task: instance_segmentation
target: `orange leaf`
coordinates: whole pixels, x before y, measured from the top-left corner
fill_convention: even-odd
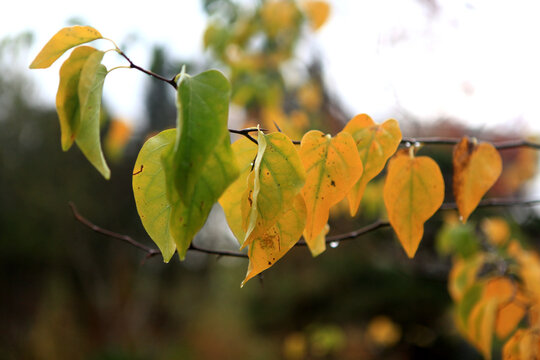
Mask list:
[[[495,327],[495,331],[498,337],[502,339],[509,335],[517,326],[525,314],[525,309],[524,307],[528,300],[519,291],[517,283],[513,282],[508,277],[496,277],[488,282],[485,288],[484,298],[496,299],[498,305],[496,322]]]
[[[342,132],[333,138],[318,131],[313,130],[305,134],[301,141],[300,156],[306,172],[306,181],[302,192],[307,206],[307,219],[304,237],[314,257],[326,249],[324,244],[315,244],[316,240],[320,241],[325,238],[318,236],[323,230],[328,220],[330,207],[336,204],[343,199],[362,174],[363,168],[356,146],[350,133]]]
[[[249,246],[248,256],[250,260],[247,274],[241,285],[242,286],[249,280],[261,272],[269,268],[294,246],[301,236],[305,225],[306,215],[306,210],[304,201],[302,195],[298,195],[294,198],[292,207],[282,215],[278,221],[262,235],[254,239]]]
[[[330,5],[325,1],[321,1],[309,0],[302,3],[306,14],[314,30],[318,30],[327,20],[329,16],[330,10]]]
[[[398,124],[396,120],[390,119],[381,124],[376,124],[367,114],[360,114],[351,119],[345,127],[343,131],[351,134],[356,142],[360,157],[362,161],[364,168],[363,174],[355,185],[352,191],[348,194],[348,198],[351,216],[355,216],[364,193],[367,183],[381,172],[385,165],[387,160],[395,153],[402,139],[402,135]]]
[[[423,156],[415,157],[401,151],[389,162],[388,171],[384,188],[384,200],[390,222],[409,258],[414,257],[423,235],[423,225],[440,207],[444,198],[444,181],[439,167],[431,158]]]
[[[453,177],[453,191],[459,212],[464,224],[472,212],[477,206],[480,200],[493,185],[501,173],[502,169],[502,160],[497,150],[490,143],[481,143],[469,142],[468,138],[464,137],[454,148],[453,159],[454,176]]]

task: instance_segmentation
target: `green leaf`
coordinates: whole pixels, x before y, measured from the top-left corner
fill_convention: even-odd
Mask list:
[[[237,178],[239,173],[231,147],[229,137],[224,137],[219,144],[214,144],[214,151],[210,154],[201,171],[187,202],[182,197],[175,186],[167,185],[167,193],[171,209],[169,224],[169,230],[176,244],[179,256],[182,261],[193,238],[205,223],[213,204],[217,201],[228,186]],[[168,154],[164,154],[163,160],[166,177],[174,180],[177,173],[173,171],[174,148]]]
[[[211,70],[192,77],[183,73],[180,77],[177,96],[178,115],[176,139],[173,147],[162,157],[165,170],[167,195],[171,208],[169,230],[176,243],[178,254],[183,259],[195,234],[202,228],[213,205],[225,190],[238,176],[238,170],[231,147],[227,127],[230,86],[228,81],[219,71]]]
[[[102,38],[102,35],[94,28],[87,26],[73,26],[64,28],[55,34],[43,48],[30,65],[30,69],[47,68],[68,50],[73,47],[82,44],[98,39]]]
[[[250,244],[252,240],[260,236],[273,226],[283,213],[293,205],[293,200],[300,192],[305,182],[305,171],[298,153],[292,142],[285,134],[277,133],[266,135],[259,131],[258,138],[258,152],[253,171],[253,181],[249,183],[243,204],[243,214],[246,221],[245,225],[246,235],[242,244],[242,248]]]
[[[176,129],[169,129],[162,132],[147,140],[141,149],[137,158],[134,168],[132,181],[133,191],[138,213],[145,229],[149,235],[159,248],[163,256],[163,260],[167,263],[173,255],[176,250],[176,245],[169,231],[169,224],[171,209],[167,199],[165,174],[161,159],[163,154],[172,148],[176,135]]]
[[[75,49],[67,60],[63,64],[60,69],[60,80],[56,100],[56,107],[59,118],[61,131],[61,142],[63,151],[67,151],[71,146],[76,136],[80,122],[80,105],[78,91],[79,82],[82,69],[89,56],[98,50],[94,48],[86,46],[82,46]]]
[[[106,179],[110,179],[110,171],[105,161],[100,142],[100,120],[101,100],[104,80],[108,70],[101,63],[104,53],[101,51],[97,51],[89,56],[82,69],[78,87],[78,93],[81,113],[79,130],[76,136],[76,143],[86,157],[92,164]]]
[[[178,116],[177,123],[177,134],[171,166],[172,173],[174,173],[174,185],[183,202],[189,205],[191,196],[205,166],[216,150],[216,144],[221,144],[226,137],[229,143],[227,124],[230,88],[229,82],[219,71],[211,70],[199,74],[193,77],[186,75],[182,76],[179,83],[177,95]]]

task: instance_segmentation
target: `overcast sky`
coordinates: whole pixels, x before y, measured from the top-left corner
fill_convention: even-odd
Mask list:
[[[536,38],[540,32],[540,23],[537,19],[540,8],[536,0],[490,1],[434,0],[333,0],[331,19],[311,40],[322,56],[330,85],[352,113],[367,112],[377,121],[399,116],[403,111],[421,119],[452,117],[477,126],[483,125],[531,128],[540,133],[540,109],[538,105],[540,77],[540,41]],[[32,30],[36,35],[35,44],[27,59],[28,63],[51,36],[66,24],[67,19],[80,18],[95,27],[105,36],[122,43],[135,33],[139,40],[127,48],[130,57],[142,66],[147,66],[152,44],[164,43],[176,58],[196,57],[202,54],[201,39],[206,22],[199,1],[191,0],[137,2],[95,0],[91,2],[63,1],[39,2],[20,0],[11,2],[0,14],[0,36],[13,35],[24,30]],[[105,83],[105,96],[114,114],[137,122],[140,118],[144,75],[125,70],[112,72]],[[58,81],[59,61],[51,70],[31,71],[30,76],[39,82],[39,99],[53,103]],[[111,66],[120,61],[112,54],[106,56],[106,63]]]

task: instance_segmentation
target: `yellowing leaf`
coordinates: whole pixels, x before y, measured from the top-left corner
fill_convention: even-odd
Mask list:
[[[397,235],[400,242],[410,259],[414,257],[423,235],[423,225],[440,207],[444,198],[444,181],[439,167],[431,158],[423,156],[417,157],[410,156],[403,152],[399,152],[389,163],[387,176],[384,188],[384,200],[390,223]]]
[[[314,30],[318,30],[327,20],[329,16],[330,10],[330,5],[325,1],[321,1],[309,0],[302,3],[307,16]]]
[[[139,216],[146,231],[159,248],[162,254],[164,262],[168,262],[176,250],[176,245],[169,231],[169,224],[171,209],[167,199],[166,189],[165,174],[161,160],[162,154],[170,148],[174,143],[176,133],[176,129],[170,129],[162,132],[147,140],[141,149],[134,166],[132,182],[134,196]]]
[[[101,63],[104,53],[101,51],[95,51],[87,59],[81,71],[78,87],[78,93],[80,105],[80,123],[78,131],[75,141],[85,156],[98,171],[108,180],[110,176],[110,171],[104,157],[100,140],[100,116],[102,92],[105,77],[107,74],[107,69]]]
[[[60,69],[60,79],[56,99],[56,107],[59,118],[61,131],[61,140],[62,148],[65,152],[70,148],[77,134],[80,122],[80,103],[78,91],[79,83],[82,69],[89,56],[98,50],[87,46],[82,46],[77,48],[71,53],[69,58],[64,62]]]
[[[342,132],[333,138],[318,131],[313,130],[305,134],[301,142],[300,155],[303,165],[306,170],[306,182],[302,192],[306,203],[307,215],[306,228],[304,232],[304,237],[314,257],[326,248],[322,237],[323,243],[315,244],[316,239],[322,240],[318,236],[324,228],[328,220],[330,207],[336,204],[344,198],[361,175],[363,167],[356,146],[350,133]]]
[[[479,254],[469,259],[465,260],[461,258],[456,259],[449,274],[448,287],[449,292],[452,298],[455,302],[459,302],[463,298],[464,294],[471,286],[477,282],[477,274],[484,262],[485,257],[483,253],[479,253]]]
[[[491,359],[491,354],[493,338],[493,331],[495,323],[495,319],[497,310],[497,299],[484,299],[475,305],[475,306],[471,313],[469,323],[468,333],[471,339],[483,355],[485,359]]]
[[[30,65],[30,69],[46,68],[56,61],[64,52],[75,46],[102,38],[102,35],[94,28],[87,26],[73,26],[64,28],[55,34],[43,48]]]
[[[465,223],[472,212],[477,206],[480,200],[493,185],[501,173],[502,169],[502,160],[497,150],[490,143],[482,143],[478,144],[469,142],[468,138],[464,137],[454,148],[453,159],[454,176],[453,177],[453,191],[459,212],[462,218],[462,222]]]
[[[247,138],[243,137],[232,144],[232,149],[238,165],[240,174],[233,184],[232,183],[222,195],[219,200],[226,216],[227,221],[231,230],[240,243],[245,239],[245,231],[243,226],[242,207],[242,197],[246,191],[248,182],[248,176],[250,173],[254,159],[257,154],[257,146]]]
[[[244,197],[249,202],[246,217],[246,234],[241,247],[249,245],[254,238],[262,236],[293,204],[293,200],[303,187],[305,180],[305,172],[297,151],[291,140],[285,135],[281,133],[274,133],[266,135],[259,131],[258,138],[258,152],[254,167],[252,184],[248,184],[247,193]]]
[[[306,210],[304,200],[301,195],[297,195],[293,201],[293,205],[284,213],[281,216],[273,226],[268,229],[265,233],[253,239],[249,246],[248,255],[250,259],[247,274],[241,285],[242,286],[250,279],[271,266],[283,256],[287,252],[291,249],[301,236],[305,225],[306,215]]]
[[[364,167],[362,175],[349,194],[348,198],[351,216],[355,215],[358,209],[366,187],[369,181],[379,174],[385,166],[386,162],[396,151],[402,139],[402,135],[398,124],[396,120],[390,119],[381,124],[376,124],[367,114],[361,114],[356,116],[348,122],[343,131],[351,134],[356,142],[359,154]]]

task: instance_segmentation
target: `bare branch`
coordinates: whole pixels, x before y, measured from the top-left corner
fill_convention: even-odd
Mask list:
[[[159,249],[149,247],[135,240],[130,236],[114,232],[103,228],[93,223],[81,215],[78,211],[74,203],[68,202],[75,219],[95,232],[116,239],[123,241],[145,252],[146,254],[145,259],[148,259],[157,255],[162,255]],[[195,251],[208,254],[231,257],[247,258],[246,254],[228,251],[209,249],[202,248],[191,243],[188,249],[189,250]]]
[[[454,138],[432,137],[427,138],[403,138],[401,141],[402,144],[411,144],[418,143],[436,145],[454,145],[460,142],[461,139]],[[523,147],[528,147],[536,149],[540,149],[540,144],[531,142],[526,140],[514,140],[510,141],[507,141],[492,143],[495,148],[499,150],[503,150],[516,148]]]

